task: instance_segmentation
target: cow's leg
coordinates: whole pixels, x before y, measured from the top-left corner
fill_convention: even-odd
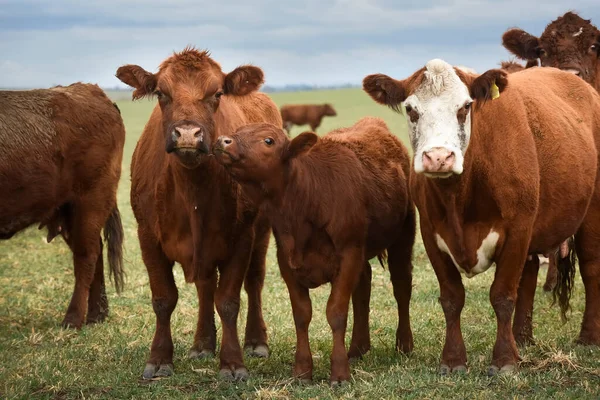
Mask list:
[[[440,294],[439,301],[442,307],[444,313],[446,324],[446,330],[445,341],[441,357],[441,361],[439,370],[440,374],[445,375],[451,372],[465,372],[467,359],[466,350],[461,330],[460,321],[461,314],[465,301],[465,291],[459,271],[453,263],[448,255],[441,253],[431,234],[423,233],[422,235],[427,254],[436,274],[440,288]],[[420,228],[424,230],[423,223]]]
[[[413,351],[413,337],[410,322],[409,308],[412,291],[412,256],[416,227],[416,221],[415,210],[411,209],[408,213],[399,234],[398,238],[394,244],[388,248],[388,261],[392,285],[398,309],[398,325],[396,333],[396,350],[407,354]]]
[[[312,380],[313,362],[310,348],[308,330],[312,317],[312,306],[308,288],[300,285],[294,278],[288,264],[280,257],[278,257],[281,274],[285,282],[288,289],[296,331],[297,342],[293,370],[293,376],[304,382],[309,382]]]
[[[197,279],[195,283],[199,302],[198,307],[198,318],[196,332],[194,338],[194,342],[187,356],[193,359],[210,357],[214,356],[216,349],[216,331],[214,313],[214,298],[217,285],[217,276],[216,271],[207,279]]]
[[[90,289],[88,300],[88,310],[86,323],[89,324],[103,322],[108,315],[109,311],[108,302],[105,285],[104,270],[102,248],[102,241],[100,241],[100,253],[97,260],[94,276]]]
[[[519,359],[518,351],[512,329],[512,318],[517,298],[517,294],[528,252],[530,232],[521,233],[517,232],[509,232],[506,239],[501,252],[496,262],[496,272],[490,291],[490,300],[497,319],[497,336],[493,351],[492,364],[488,371],[489,376],[500,372],[509,372],[514,370]]]
[[[178,293],[173,274],[173,263],[164,254],[157,239],[146,233],[140,225],[138,232],[142,256],[148,273],[152,297],[152,305],[156,318],[156,326],[151,348],[150,355],[143,372],[143,379],[150,379],[157,377],[170,376],[173,372],[173,346],[170,322],[171,315],[176,306],[178,298]]]
[[[513,324],[513,334],[518,345],[534,344],[532,323],[533,307],[539,269],[539,258],[537,254],[532,254],[530,259],[525,264],[518,289],[517,299]]]
[[[359,358],[370,350],[369,314],[369,307],[371,292],[371,286],[372,274],[371,265],[366,262],[357,285],[352,295],[353,312],[354,316],[352,336],[348,354],[349,359]]]
[[[238,337],[237,328],[237,320],[239,312],[241,290],[249,264],[254,238],[253,233],[246,231],[241,236],[232,254],[231,260],[225,265],[219,269],[220,275],[215,297],[215,304],[221,320],[222,330],[222,337],[220,353],[220,377],[227,380],[244,380],[248,378],[248,372],[243,362],[243,356]]]
[[[597,191],[595,194],[586,216],[575,238],[576,251],[579,259],[579,266],[582,279],[585,289],[585,308],[580,333],[577,341],[582,344],[593,345],[600,345],[600,232],[598,228],[600,225],[600,192]]]
[[[333,347],[331,357],[331,367],[330,384],[334,386],[350,379],[350,370],[348,357],[345,346],[345,336],[350,298],[356,287],[363,269],[364,261],[364,249],[358,246],[348,248],[341,251],[340,269],[331,286],[331,292],[327,304],[326,313],[328,322],[332,330],[333,336]]]
[[[259,357],[268,357],[269,353],[269,349],[267,343],[267,329],[264,321],[262,309],[262,291],[265,277],[266,267],[266,257],[270,236],[270,228],[266,219],[257,221],[255,240],[249,267],[246,276],[244,284],[248,297],[248,310],[246,324],[244,347],[249,355]]]
[[[62,324],[65,327],[81,328],[85,318],[91,286],[95,275],[98,258],[102,257],[100,233],[110,211],[95,207],[94,196],[83,197],[73,207],[70,226],[70,238],[69,242],[73,255],[74,263],[75,285],[73,295]]]
[[[543,291],[550,292],[553,290],[557,283],[557,272],[556,261],[554,256],[554,252],[551,252],[545,256],[548,257],[548,262],[546,279],[543,287]]]

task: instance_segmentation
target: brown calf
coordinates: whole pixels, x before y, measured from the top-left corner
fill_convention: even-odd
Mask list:
[[[597,228],[600,223],[600,181],[598,177],[598,149],[600,145],[600,97],[593,88],[571,74],[548,68],[533,68],[509,76],[502,70],[491,70],[479,76],[466,74],[441,60],[433,60],[409,78],[399,81],[383,75],[372,75],[364,78],[364,89],[378,102],[398,109],[403,101],[408,115],[409,133],[414,151],[413,169],[417,175],[411,182],[412,196],[419,210],[422,235],[425,247],[440,284],[440,300],[446,319],[446,338],[441,361],[441,373],[466,370],[466,352],[460,326],[460,316],[466,296],[460,273],[472,277],[496,263],[495,278],[490,290],[490,299],[497,318],[497,335],[489,374],[514,369],[519,358],[514,335],[526,338],[531,335],[531,316],[539,263],[537,255],[556,248],[570,236],[576,234],[576,248],[586,292],[586,304],[579,342],[600,345],[600,288],[597,277],[600,272],[599,232]],[[569,274],[559,276],[558,288],[563,316],[568,307],[573,270],[570,264]],[[510,321],[517,304],[513,329]]]
[[[47,242],[60,233],[73,253],[75,287],[62,326],[80,328],[87,318],[87,323],[102,322],[108,314],[108,302],[105,290],[101,232],[104,227],[104,237],[108,247],[109,270],[119,293],[123,284],[122,253],[123,232],[116,197],[116,192],[120,176],[125,131],[119,111],[97,85],[77,83],[66,87],[26,91],[0,91],[0,138],[3,144],[0,158],[0,239],[7,239],[36,222],[48,228]]]
[[[254,124],[241,128],[234,135],[220,137],[215,148],[218,159],[257,201],[262,201],[271,221],[277,244],[278,264],[290,294],[297,334],[296,356],[293,371],[294,376],[307,380],[312,379],[313,366],[308,337],[308,327],[313,313],[308,290],[328,282],[332,284],[326,312],[333,335],[330,382],[334,385],[350,378],[348,358],[359,357],[370,349],[369,327],[368,322],[371,274],[369,259],[387,253],[391,278],[398,307],[399,322],[396,334],[396,348],[407,353],[413,349],[413,341],[409,319],[412,273],[411,257],[415,233],[415,210],[408,193],[409,157],[406,149],[390,132],[382,119],[363,118],[352,127],[333,131],[320,140],[315,133],[306,132],[290,141],[281,129],[264,124]],[[350,348],[346,354],[344,341],[350,296],[354,310],[354,323]]]
[[[307,124],[310,126],[311,130],[316,132],[316,128],[319,127],[324,116],[336,116],[337,114],[332,105],[328,104],[324,104],[320,105],[284,105],[280,110],[283,122],[283,126],[289,136],[293,125],[303,125]]]
[[[264,280],[266,254],[270,233],[270,225],[209,152],[218,135],[229,134],[242,125],[253,122],[268,122],[281,127],[281,120],[276,106],[265,94],[256,92],[263,82],[263,72],[255,66],[241,66],[226,75],[208,53],[187,48],[163,61],[155,75],[136,65],[126,65],[118,69],[116,77],[136,89],[132,97],[156,96],[158,100],[133,154],[131,202],[138,225],[138,232],[143,259],[149,275],[153,308],[156,315],[156,329],[149,358],[143,374],[146,379],[173,374],[173,352],[170,319],[179,297],[172,270],[175,261],[181,264],[187,282],[195,282],[199,300],[199,314],[196,334],[189,356],[195,358],[213,355],[216,349],[215,304],[222,323],[222,339],[220,355],[220,375],[226,379],[244,379],[248,376],[237,335],[237,320],[240,303],[240,293],[243,282],[248,295],[248,311],[245,345],[254,355],[267,357],[268,353],[266,328],[262,315],[261,292]]]

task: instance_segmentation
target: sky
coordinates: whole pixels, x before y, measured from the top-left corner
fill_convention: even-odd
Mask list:
[[[374,73],[385,73],[399,79],[406,77],[433,58],[441,58],[455,65],[464,65],[481,72],[498,66],[500,61],[510,59],[511,55],[501,46],[501,36],[506,29],[517,26],[539,37],[547,24],[571,9],[600,27],[600,0],[581,0],[566,2],[562,0],[459,0],[453,1],[431,0],[414,1],[382,0],[247,0],[243,1],[165,0],[0,0],[0,87],[37,88],[80,81],[96,83],[104,87],[127,87],[114,76],[118,67],[125,64],[136,64],[154,73],[162,60],[189,45],[208,50],[226,73],[241,64],[253,64],[263,68],[267,85],[278,87],[290,84],[326,85],[359,84],[364,76]]]

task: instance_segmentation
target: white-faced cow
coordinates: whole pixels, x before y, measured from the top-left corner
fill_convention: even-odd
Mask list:
[[[600,287],[597,280],[600,269],[600,183],[598,179],[598,147],[600,143],[600,96],[588,85],[574,75],[550,68],[532,68],[509,76],[502,70],[490,70],[479,76],[468,74],[436,58],[405,80],[397,80],[381,74],[365,77],[363,87],[375,101],[397,109],[404,103],[408,117],[409,133],[414,152],[411,182],[412,195],[420,214],[421,231],[426,250],[440,284],[440,300],[446,319],[446,337],[441,359],[440,373],[465,370],[467,358],[459,319],[466,297],[461,275],[472,277],[483,272],[496,262],[495,278],[490,290],[490,299],[497,318],[497,333],[490,374],[514,369],[519,358],[514,334],[530,330],[533,303],[532,288],[536,283],[539,261],[537,254],[556,248],[573,234],[576,238],[576,250],[586,291],[586,304],[579,342],[600,345]],[[573,268],[559,278],[560,303],[563,315],[568,308]],[[515,323],[511,330],[511,319],[516,304]]]

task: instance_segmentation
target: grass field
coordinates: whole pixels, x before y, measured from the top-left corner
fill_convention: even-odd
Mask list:
[[[557,308],[550,308],[550,298],[541,289],[545,272],[540,274],[534,319],[534,334],[538,344],[521,350],[523,361],[517,374],[490,378],[486,376],[495,337],[496,322],[488,297],[493,271],[465,281],[467,297],[462,324],[469,360],[469,372],[465,375],[439,377],[437,371],[444,335],[444,317],[437,299],[440,292],[419,236],[414,253],[414,283],[411,318],[416,350],[409,357],[396,354],[393,348],[396,323],[396,308],[387,272],[374,265],[371,316],[372,351],[352,366],[352,383],[344,388],[330,389],[328,385],[331,335],[324,313],[329,286],[313,290],[313,320],[310,328],[311,346],[315,360],[314,384],[302,385],[291,379],[291,368],[294,356],[295,333],[287,291],[279,274],[272,243],[268,258],[264,301],[271,353],[270,359],[245,359],[252,378],[245,382],[229,383],[217,380],[218,359],[191,361],[186,358],[196,325],[197,303],[195,286],[185,284],[180,267],[176,266],[175,271],[180,296],[172,321],[175,350],[175,376],[159,381],[145,382],[140,379],[154,331],[154,318],[147,275],[141,259],[134,220],[129,203],[129,164],[133,150],[154,103],[146,100],[135,102],[118,100],[127,131],[123,173],[119,191],[119,204],[125,229],[127,283],[125,292],[119,296],[109,287],[110,315],[106,323],[77,331],[60,329],[60,323],[71,295],[74,280],[70,252],[60,239],[46,245],[45,233],[33,228],[0,245],[0,399],[23,398],[92,399],[100,398],[171,399],[195,398],[210,399],[358,398],[371,399],[407,398],[475,398],[600,398],[600,349],[572,344],[578,333],[583,311],[583,286],[578,274],[570,321],[562,325]],[[339,112],[337,117],[325,118],[319,132],[352,124],[364,115],[382,116],[406,144],[405,127],[402,117],[376,104],[357,88],[335,91],[273,94],[276,103],[331,102]],[[243,293],[239,326],[245,327],[245,302]],[[302,128],[295,128],[294,134],[302,132]]]

